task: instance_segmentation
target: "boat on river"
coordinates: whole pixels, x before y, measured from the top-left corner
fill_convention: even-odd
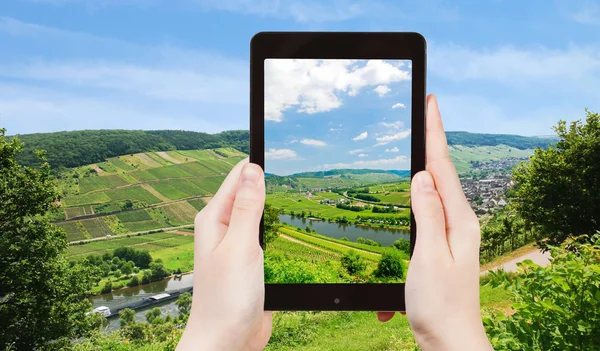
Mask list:
[[[193,287],[186,288],[170,291],[163,293],[140,299],[140,300],[120,305],[112,310],[108,310],[108,312],[103,315],[108,318],[118,317],[120,311],[125,309],[129,309],[136,310],[144,309],[176,299],[182,294],[188,292],[193,294]],[[96,309],[106,306],[101,306]]]

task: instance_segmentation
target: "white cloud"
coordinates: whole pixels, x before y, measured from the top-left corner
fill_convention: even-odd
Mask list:
[[[309,139],[304,139],[300,141],[303,144],[313,146],[318,146],[320,147],[328,145],[324,142],[319,140]]]
[[[366,157],[369,155],[365,154],[362,153],[357,156],[359,157]]]
[[[359,135],[353,138],[352,140],[357,141],[366,139],[368,136],[368,132],[364,132]]]
[[[392,90],[387,86],[385,85],[379,85],[373,90],[381,97],[383,97],[384,96]]]
[[[265,152],[265,159],[270,160],[286,160],[297,159],[297,155],[295,151],[290,149],[280,149],[270,148],[269,150]]]
[[[330,128],[330,131],[333,132],[337,132],[341,131],[341,128]]]
[[[343,103],[342,94],[357,95],[363,87],[376,85],[387,84],[410,80],[410,73],[382,60],[370,60],[358,67],[357,62],[352,60],[342,60],[270,59],[265,61],[265,120],[278,122],[283,120],[285,111],[293,108],[300,113],[312,114],[329,111],[339,108]]]
[[[401,103],[397,103],[393,105],[392,108],[393,109],[401,108],[405,108],[406,107],[405,104]]]
[[[380,126],[381,125],[387,128],[399,129],[404,126],[404,122],[400,121],[396,121],[398,122],[387,123],[389,122],[380,122]]]
[[[391,149],[386,149],[385,152],[390,152],[395,153],[399,152],[399,148],[397,147],[395,147]]]
[[[322,165],[322,169],[329,169],[352,168],[354,169],[359,168],[365,168],[388,169],[386,170],[395,169],[406,169],[410,166],[409,162],[410,158],[406,156],[399,156],[389,159],[367,160],[362,160],[351,163],[346,163],[328,164]]]
[[[401,140],[409,136],[411,132],[411,130],[407,130],[405,131],[400,131],[394,134],[382,136],[383,137],[378,137],[375,139],[379,142],[373,146],[376,146],[385,145],[393,141]]]
[[[365,149],[356,149],[348,151],[350,153],[348,154],[353,154],[360,153],[366,151]]]

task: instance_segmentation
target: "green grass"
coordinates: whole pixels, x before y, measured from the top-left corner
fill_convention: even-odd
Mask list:
[[[172,165],[170,166],[166,166],[144,170],[131,172],[131,175],[135,178],[140,181],[147,181],[160,179],[173,178],[182,178],[191,177],[193,175],[183,170],[180,165]]]
[[[186,157],[190,157],[199,160],[209,160],[214,159],[214,155],[209,152],[210,151],[204,150],[179,150],[176,152]]]
[[[193,206],[197,211],[201,211],[206,205],[207,204],[205,199],[199,198],[195,199],[189,200],[187,202]]]
[[[63,222],[55,224],[56,226],[65,230],[67,235],[67,241],[74,241],[83,240],[91,238],[89,234],[81,224],[76,221],[70,222]]]
[[[314,246],[339,254],[344,254],[349,251],[353,249],[352,247],[342,244],[337,243],[327,240],[322,239],[311,235],[306,234],[287,228],[280,228],[280,233],[301,241],[305,242]],[[374,262],[379,262],[380,255],[371,252],[367,252],[357,251],[360,256],[367,260]]]
[[[100,204],[110,202],[111,198],[106,194],[101,192],[99,193],[95,193],[80,195],[69,196],[63,199],[62,202],[65,207],[72,207],[85,205]]]
[[[101,218],[94,218],[80,221],[83,226],[84,226],[86,230],[93,238],[98,237],[102,237],[107,235],[111,235],[115,234],[110,228],[108,224]]]
[[[85,215],[86,213],[85,208],[83,207],[73,207],[69,208],[66,208],[66,213],[68,217],[68,218],[72,218]]]
[[[106,196],[111,200],[114,201],[129,200],[137,202],[142,202],[148,204],[154,204],[162,202],[153,195],[144,189],[139,186],[130,187],[105,191]]]
[[[182,272],[187,272],[193,270],[194,264],[194,248],[193,237],[187,237],[183,236],[181,237],[191,239],[193,241],[179,246],[166,248],[152,252],[151,254],[154,259],[160,259],[164,262],[166,269],[173,270],[181,269]]]
[[[304,210],[307,215],[311,212],[319,217],[327,219],[332,219],[345,216],[349,219],[354,219],[358,216],[389,217],[392,214],[380,213],[374,213],[368,210],[359,212],[336,208],[337,207],[324,204],[319,204],[320,198],[309,200],[304,194],[296,193],[272,193],[267,195],[267,202],[275,207],[283,210],[287,213],[293,211],[296,213],[300,213]],[[399,216],[408,214],[409,209],[407,209],[395,215]]]
[[[165,159],[164,158],[157,154],[152,152],[149,152],[145,154],[154,161],[158,163],[162,166],[166,166],[174,164],[173,163]]]
[[[302,234],[307,235],[313,236],[313,237],[325,240],[342,245],[362,250],[367,251],[378,254],[382,254],[386,247],[382,247],[363,244],[355,242],[342,240],[333,238],[315,233],[306,233],[302,232]],[[299,232],[291,227],[290,227],[283,227],[297,232]],[[408,256],[405,258],[408,259]]]
[[[119,203],[120,202],[108,202],[110,203],[106,203],[98,205],[93,205],[94,211],[96,214],[109,213],[120,211],[121,211],[121,207]]]
[[[195,176],[209,176],[218,175],[222,173],[228,173],[232,167],[226,163],[222,161],[213,159],[207,159],[196,162],[192,162],[181,164],[180,163],[179,167],[186,172]]]
[[[194,206],[187,202],[179,202],[177,203],[171,204],[164,206],[160,207],[160,208],[173,226],[177,226],[187,224],[192,224],[196,215],[198,211]]]
[[[269,253],[279,253],[286,254],[294,258],[300,258],[305,259],[310,262],[320,262],[328,260],[336,261],[340,259],[341,255],[333,252],[325,252],[311,248],[305,245],[282,238],[277,238],[271,243],[269,245],[267,249]]]
[[[166,197],[171,200],[178,200],[190,197],[190,194],[179,189],[175,185],[172,181],[162,181],[164,182],[152,183],[152,187],[162,195]]]
[[[388,193],[376,194],[371,195],[379,199],[383,202],[387,203],[391,203],[401,205],[408,205],[410,201],[410,193],[406,192],[392,192]]]
[[[129,184],[129,182],[122,178],[118,175],[109,175],[105,176],[96,176],[80,178],[79,186],[80,188],[80,194],[84,194],[93,191],[115,188],[121,186]]]
[[[192,179],[192,182],[196,185],[207,191],[207,194],[215,194],[220,187],[225,178],[225,176],[216,176],[214,177],[210,177],[198,179]]]
[[[174,237],[181,237],[177,234],[157,233],[156,234],[152,234],[137,236],[126,237],[126,236],[109,239],[90,242],[82,245],[70,245],[67,250],[67,255],[70,257],[75,257],[79,256],[83,257],[90,254],[97,254],[100,252],[108,252],[120,247],[136,247],[159,240],[168,239]]]
[[[123,226],[130,232],[140,232],[150,230],[157,229],[165,227],[165,225],[161,223],[154,220],[148,220],[144,221],[132,222],[123,223]]]
[[[108,163],[109,161],[112,165],[120,170],[124,171],[128,171],[135,170],[136,168],[125,162],[120,159],[121,158],[116,157],[114,158],[112,158],[108,159]]]
[[[120,213],[116,215],[119,220],[124,223],[143,221],[152,220],[152,218],[149,213],[145,210],[136,210],[134,211],[129,211]]]

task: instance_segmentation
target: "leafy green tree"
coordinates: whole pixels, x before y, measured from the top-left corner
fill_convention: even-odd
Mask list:
[[[128,286],[132,287],[137,286],[140,284],[139,279],[137,275],[134,275],[131,279],[129,283],[128,282]]]
[[[146,319],[148,323],[153,324],[153,321],[161,316],[162,312],[161,312],[160,308],[154,308],[147,312],[146,315]]]
[[[273,241],[278,237],[278,230],[281,226],[279,218],[280,212],[279,210],[269,204],[265,204],[264,211],[263,222],[264,220],[264,235],[263,240],[266,246]]]
[[[135,311],[131,309],[127,308],[120,311],[119,312],[119,316],[120,326],[123,327],[127,325],[131,324],[135,322]]]
[[[376,269],[375,274],[377,277],[396,278],[404,278],[404,256],[398,250],[391,248],[387,248],[383,253]]]
[[[519,269],[522,273],[515,276],[502,272],[492,272],[489,284],[495,287],[502,286],[512,293],[514,303],[512,307],[515,313],[510,316],[488,312],[484,319],[487,333],[496,350],[523,350],[527,351],[540,350],[554,351],[563,350],[600,350],[600,264],[600,234],[596,234],[584,244],[569,240],[560,247],[551,247],[552,264],[544,268],[528,260],[521,262]]]
[[[181,294],[176,301],[177,306],[178,306],[180,316],[181,315],[187,315],[190,313],[192,302],[192,297],[190,293],[186,292],[186,293]]]
[[[90,324],[85,314],[93,306],[85,297],[98,280],[98,271],[90,266],[77,263],[70,264],[66,256],[67,242],[65,232],[51,224],[45,216],[59,199],[55,183],[51,178],[50,167],[43,152],[36,152],[37,168],[23,167],[16,160],[23,147],[22,143],[16,138],[9,139],[5,135],[6,129],[0,129],[0,345],[13,345],[14,350],[30,350],[44,348],[57,347],[59,341],[83,335]]]
[[[157,260],[151,263],[150,266],[151,276],[151,280],[154,281],[160,280],[170,275],[170,273],[165,267],[161,259],[157,259]]]
[[[355,250],[348,250],[341,258],[341,264],[346,270],[350,275],[355,275],[364,272],[367,266],[366,262],[362,258]]]
[[[557,245],[564,241],[567,237],[593,233],[600,228],[600,114],[587,111],[586,123],[575,121],[568,128],[565,121],[560,121],[554,129],[560,139],[556,145],[545,150],[537,148],[529,162],[520,165],[514,170],[515,190],[512,200],[521,217],[527,221],[528,226],[533,227],[548,236],[550,245]]]
[[[121,266],[121,270],[122,274],[129,275],[133,273],[134,263],[131,261],[125,263]]]
[[[402,239],[398,239],[398,240],[394,242],[393,247],[394,247],[399,250],[408,254],[410,254],[410,241],[408,240]]]

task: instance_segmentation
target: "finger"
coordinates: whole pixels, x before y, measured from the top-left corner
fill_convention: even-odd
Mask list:
[[[469,240],[475,238],[463,236],[474,231],[466,227],[477,222],[476,216],[470,207],[462,189],[456,170],[450,157],[446,137],[436,99],[434,95],[430,95],[427,100],[426,168],[434,178],[436,187],[442,202],[445,214],[446,227],[448,232],[448,241],[453,252],[457,250],[461,252],[470,251],[476,246],[472,244],[477,244],[476,240]],[[454,234],[458,233],[458,238]]]
[[[235,247],[243,248],[250,247],[259,247],[258,235],[260,223],[264,208],[265,197],[266,197],[265,191],[264,174],[262,170],[257,164],[250,164],[245,165],[240,176],[238,189],[236,193],[230,220],[229,227],[223,242],[233,243]]]
[[[427,114],[426,159],[427,169],[432,175],[435,181],[436,186],[447,214],[446,219],[450,227],[464,218],[465,210],[470,208],[463,191],[455,168],[449,154],[446,136],[444,131],[440,114],[435,96],[430,95],[427,101]]]
[[[395,313],[396,312],[377,312],[377,316],[379,321],[382,322],[386,322],[390,320],[394,317]]]
[[[412,208],[416,222],[417,230],[416,240],[413,255],[410,262],[422,260],[431,260],[431,255],[435,255],[436,260],[446,260],[451,258],[451,254],[447,240],[444,209],[436,188],[436,184],[432,176],[426,171],[422,171],[414,175],[411,186],[411,196]]]
[[[244,165],[248,164],[248,157],[238,163],[230,172],[212,199],[207,205],[196,217],[194,223],[195,239],[197,252],[201,252],[207,250],[213,250],[222,240],[226,232],[229,222],[241,171]]]

